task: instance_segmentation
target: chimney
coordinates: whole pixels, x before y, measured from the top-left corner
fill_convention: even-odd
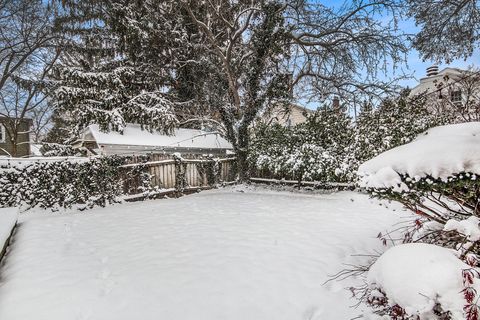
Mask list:
[[[334,97],[332,101],[332,108],[335,110],[339,110],[340,108],[340,101],[338,96],[334,96]]]
[[[437,75],[439,71],[439,67],[435,65],[431,66],[426,69],[426,73],[427,77],[429,77]]]

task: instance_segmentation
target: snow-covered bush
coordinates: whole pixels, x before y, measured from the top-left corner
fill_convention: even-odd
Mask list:
[[[306,122],[290,128],[283,127],[279,125],[261,126],[255,130],[249,157],[252,168],[261,173],[265,172],[276,178],[325,181],[354,181],[359,164],[385,151],[411,141],[419,134],[431,127],[444,123],[448,119],[429,113],[424,100],[409,100],[407,90],[396,98],[384,101],[376,108],[368,104],[364,105],[355,123],[345,112],[338,108],[324,107],[312,115],[308,115]]]
[[[477,291],[480,287],[480,283],[473,279],[478,275],[478,271],[471,265],[464,263],[456,256],[454,251],[431,244],[417,243],[411,243],[396,246],[389,249],[371,266],[368,272],[367,281],[369,288],[365,297],[366,302],[370,304],[379,315],[395,319],[478,319],[471,316],[476,308],[472,303]]]
[[[119,173],[119,165],[123,164],[124,158],[114,156],[94,158],[85,161],[73,160],[65,160],[41,162],[33,162],[24,166],[8,166],[0,168],[0,207],[22,206],[28,208],[38,207],[45,208],[71,207],[78,204],[83,208],[89,208],[95,206],[104,206],[109,203],[115,202],[122,191],[122,182]]]
[[[329,182],[334,181],[348,181],[352,180],[356,168],[352,150],[353,130],[351,119],[342,111],[329,108],[324,108],[307,117],[307,121],[292,128],[283,127],[279,125],[267,126],[261,126],[256,130],[249,156],[251,167],[259,171],[266,171],[274,177],[300,180]]]
[[[369,104],[365,104],[361,110],[356,122],[355,129],[355,145],[354,150],[356,159],[361,163],[370,159],[390,149],[412,141],[418,135],[432,127],[448,123],[448,118],[432,113],[427,107],[426,100],[422,98],[408,99],[409,91],[404,91],[398,97],[384,101],[376,108]]]
[[[71,145],[67,145],[54,143],[43,143],[41,148],[40,149],[41,154],[46,157],[59,156],[59,157],[72,156],[77,156],[81,155],[79,151],[74,149]]]
[[[424,305],[422,310],[416,309],[398,299],[398,294],[393,291],[385,291],[382,285],[369,288],[370,302],[373,306],[380,308],[379,314],[389,314],[392,319],[479,319],[478,294],[473,286],[474,280],[479,274],[475,266],[480,256],[480,122],[473,122],[431,128],[411,142],[385,152],[361,165],[359,169],[360,185],[377,198],[398,201],[419,216],[412,226],[404,231],[403,242],[423,242],[455,250],[458,257],[458,264],[462,261],[470,266],[462,271],[455,270],[461,275],[463,271],[464,290],[463,303],[464,309],[462,317],[458,318],[458,305],[453,312],[450,302],[431,298],[428,305]],[[427,270],[406,269],[405,282],[409,275],[411,280],[420,272],[438,282],[446,281],[448,286],[458,287],[438,273],[432,272],[432,267]],[[423,259],[427,254],[411,257],[410,264],[416,264],[418,259]],[[440,263],[443,272],[452,272],[451,268]],[[385,272],[394,274],[396,269],[391,268]],[[404,286],[398,282],[396,286]],[[436,315],[429,318],[429,314]],[[390,288],[396,287],[393,283]]]

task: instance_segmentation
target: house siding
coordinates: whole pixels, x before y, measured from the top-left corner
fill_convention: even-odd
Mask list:
[[[29,133],[23,133],[18,135],[17,154],[14,156],[21,157],[30,156],[30,137]],[[6,137],[5,142],[0,142],[0,156],[8,156],[13,155],[13,144],[9,135],[6,131]],[[19,132],[28,132],[30,128],[30,120],[22,120],[19,126]],[[0,118],[0,125],[4,125],[6,119]]]
[[[314,112],[308,109],[293,105],[289,107],[289,112],[285,112],[285,108],[279,107],[275,108],[267,119],[267,122],[273,123],[277,123],[283,126],[294,126],[305,122],[307,118],[306,119],[306,114],[310,114]]]

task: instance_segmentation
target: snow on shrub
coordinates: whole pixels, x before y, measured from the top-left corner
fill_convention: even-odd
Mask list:
[[[66,145],[54,143],[43,143],[41,149],[40,147],[40,152],[43,156],[48,157],[56,157],[77,156],[81,156],[81,153],[70,145]]]
[[[453,288],[457,288],[458,279],[454,281],[450,274],[459,273],[456,277],[463,276],[464,287],[463,307],[459,309],[458,303],[453,310],[451,304],[453,300],[435,299],[428,295],[430,303],[413,310],[409,304],[397,297],[397,293],[391,290],[396,286],[398,290],[406,286],[406,282],[396,282],[389,284],[389,291],[381,286],[370,301],[372,305],[380,305],[381,301],[389,303],[382,305],[384,314],[388,314],[392,319],[407,319],[416,312],[423,314],[435,314],[435,317],[420,316],[419,319],[479,319],[476,289],[473,285],[473,278],[478,277],[478,271],[473,267],[479,259],[480,247],[480,122],[472,122],[431,128],[411,142],[385,152],[361,165],[359,169],[360,185],[377,198],[398,201],[419,216],[410,227],[404,229],[403,242],[423,242],[455,250],[464,269],[459,271],[459,263],[455,267],[437,248],[429,247],[433,253],[424,253],[425,257],[438,252],[445,264],[438,262],[439,266],[418,270],[408,267],[398,269],[393,263],[383,268],[383,272],[391,277],[401,271],[404,281],[421,282],[420,274],[426,273],[423,277],[437,281]],[[420,247],[407,247],[401,248],[413,266],[421,258],[421,254],[415,255],[414,250],[421,251]],[[369,271],[374,274],[379,267],[373,268]],[[435,268],[443,268],[442,274]],[[462,317],[457,316],[462,309]],[[466,269],[465,264],[471,265]],[[432,291],[437,287],[431,286]]]
[[[281,125],[259,126],[256,130],[249,156],[251,167],[260,171],[266,171],[276,178],[285,178],[299,180],[332,182],[333,181],[353,181],[356,165],[353,156],[352,144],[353,138],[353,126],[348,115],[340,110],[325,108],[307,116],[306,122],[287,129]]]
[[[436,127],[425,132],[412,142],[387,151],[361,165],[358,171],[364,176],[362,183],[365,187],[370,188],[399,186],[397,179],[402,176],[408,176],[415,180],[430,177],[447,181],[450,177],[464,173],[480,174],[480,121]],[[391,180],[380,177],[381,185],[374,184],[379,180],[377,174],[383,175],[386,169],[391,169],[398,174],[390,176]]]
[[[480,216],[480,209],[479,205],[480,193],[480,122],[472,122],[438,127],[430,129],[412,142],[385,152],[361,165],[359,169],[360,185],[365,188],[376,197],[399,201],[407,207],[424,218],[435,221],[443,225],[452,219],[457,220],[463,220],[473,216]]]
[[[102,206],[115,202],[122,191],[122,183],[119,173],[119,165],[123,164],[124,159],[114,156],[85,159],[67,159],[52,161],[39,161],[24,163],[18,166],[14,163],[5,163],[0,166],[0,207],[22,206],[26,208],[40,207],[48,208],[71,207],[79,203],[82,208],[90,208],[97,205]]]
[[[413,243],[395,246],[389,249],[369,268],[367,279],[369,290],[366,300],[381,315],[388,315],[395,319],[395,315],[399,319],[465,319],[466,292],[476,292],[480,287],[478,280],[469,281],[467,275],[473,268],[469,265],[463,262],[456,256],[455,251],[430,244]]]
[[[324,106],[312,114],[306,115],[306,122],[289,128],[278,125],[261,125],[256,127],[249,152],[250,165],[263,177],[268,178],[324,181],[325,182],[341,182],[354,181],[359,164],[389,149],[411,141],[418,135],[430,127],[445,123],[447,119],[430,112],[422,99],[408,100],[409,92],[405,91],[397,97],[383,101],[376,109],[368,103],[363,106],[358,117],[354,123],[347,113],[341,108],[335,108]]]

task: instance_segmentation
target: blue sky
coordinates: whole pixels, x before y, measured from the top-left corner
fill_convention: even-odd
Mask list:
[[[409,74],[413,75],[412,79],[405,80],[400,83],[403,86],[413,87],[417,84],[419,79],[425,76],[426,72],[426,68],[435,64],[433,61],[423,61],[417,51],[412,48],[407,57],[407,65],[403,69]],[[448,64],[439,64],[440,70],[448,66],[460,68],[466,68],[471,65],[480,67],[480,50],[476,50],[472,56],[468,60],[458,59]],[[416,33],[418,30],[413,20],[409,19],[410,20],[405,20],[400,23],[400,27],[404,32],[411,33]],[[329,7],[339,7],[346,1],[342,0],[312,0],[313,2],[317,2]],[[394,74],[393,70],[391,70],[388,76],[393,76]],[[378,17],[381,19],[385,19],[388,17]]]

